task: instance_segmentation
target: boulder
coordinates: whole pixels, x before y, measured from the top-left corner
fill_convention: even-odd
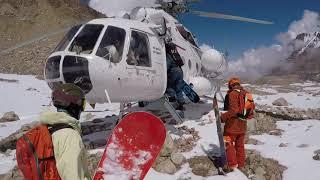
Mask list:
[[[320,154],[317,154],[313,156],[313,159],[319,161],[320,161]]]
[[[269,135],[280,136],[282,135],[283,130],[279,129],[274,129],[276,130],[271,131],[268,133]]]
[[[281,143],[280,142],[279,147],[287,147],[288,145],[288,143]]]
[[[275,100],[272,104],[276,106],[288,106],[289,104],[286,99],[282,98],[279,98]]]
[[[253,176],[255,177],[252,178],[252,180],[266,180],[266,179],[263,175],[257,174]]]
[[[246,141],[246,144],[261,145],[265,144],[264,143],[255,139],[248,138]]]
[[[218,175],[218,172],[213,163],[207,156],[197,156],[187,160],[193,173],[196,175],[204,177]]]
[[[313,157],[314,160],[320,161],[320,149],[316,150],[314,152],[315,155]]]
[[[186,158],[180,153],[172,153],[170,158],[173,163],[177,166],[181,166],[186,160]]]
[[[7,137],[4,138],[0,140],[0,150],[1,152],[5,152],[9,149],[15,149],[17,140],[25,133],[33,127],[37,125],[39,123],[36,121],[33,122],[29,124],[26,124],[21,127],[21,129],[12,134]]]
[[[255,169],[255,173],[256,175],[260,175],[264,176],[266,173],[266,171],[261,167],[259,167]]]
[[[287,168],[283,166],[276,161],[275,160],[262,157],[260,153],[256,151],[250,150],[246,150],[246,165],[243,169],[242,172],[247,176],[252,178],[249,179],[260,180],[267,180],[271,179],[274,180],[278,180],[283,179],[282,176],[283,173]]]
[[[256,128],[257,124],[256,119],[253,118],[253,119],[248,120],[247,123],[247,132],[250,133],[257,131],[256,130]]]
[[[10,112],[6,112],[0,120],[0,122],[10,122],[20,120],[17,114],[14,114],[16,113],[12,111]]]
[[[320,149],[316,150],[315,149],[314,154],[320,154]]]
[[[170,159],[166,159],[155,166],[154,169],[159,172],[169,174],[173,174],[178,171],[177,170],[177,169],[173,163]]]
[[[35,88],[29,87],[31,88],[26,89],[26,91],[39,91]]]
[[[296,147],[301,148],[305,148],[310,146],[307,144],[301,144]]]
[[[167,134],[166,137],[165,142],[162,149],[160,153],[160,156],[170,156],[171,154],[172,153],[176,151],[176,147],[173,140],[170,135],[171,134]]]

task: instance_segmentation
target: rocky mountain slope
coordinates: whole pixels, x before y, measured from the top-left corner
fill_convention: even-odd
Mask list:
[[[292,53],[288,60],[291,65],[291,71],[292,73],[301,75],[302,78],[312,80],[320,81],[320,32],[316,32],[312,33],[305,33],[299,34],[296,38],[292,43],[294,43],[299,45],[302,47],[300,47]]]
[[[294,59],[300,57],[298,56],[306,55],[308,52],[308,50],[313,49],[320,48],[320,32],[316,32],[312,33],[303,33],[299,34],[296,38],[292,43],[299,44],[303,46],[299,48],[293,52],[290,58]]]
[[[276,76],[283,75],[288,76],[289,74],[298,76],[300,80],[309,80],[316,81],[320,82],[320,32],[316,32],[312,33],[301,33],[293,40],[288,44],[288,48],[290,48],[293,50],[291,54],[287,59],[280,62],[278,66],[271,71],[271,75],[278,75]]]
[[[21,43],[34,39],[46,34],[64,29],[74,25],[94,18],[101,17],[102,15],[83,4],[78,0],[0,0],[0,52],[18,45]],[[30,74],[42,74],[43,63],[46,57],[59,41],[63,35],[62,33],[53,36],[8,53],[0,53],[0,59],[1,63],[0,72],[7,73]]]

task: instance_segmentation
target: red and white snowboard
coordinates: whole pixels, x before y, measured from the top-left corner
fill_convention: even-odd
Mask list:
[[[157,157],[163,146],[166,136],[166,130],[162,121],[158,117],[146,112],[134,112],[125,116],[115,128],[109,138],[103,155],[98,165],[97,170],[94,176],[94,180],[125,179],[143,179]]]

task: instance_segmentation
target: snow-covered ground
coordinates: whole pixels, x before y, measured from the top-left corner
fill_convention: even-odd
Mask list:
[[[1,103],[0,108],[0,115],[2,116],[5,112],[14,111],[18,114],[21,120],[15,122],[1,123],[6,127],[0,127],[0,140],[8,136],[21,128],[22,125],[38,120],[38,117],[41,112],[49,109],[54,110],[54,107],[51,105],[50,90],[45,82],[37,79],[33,76],[24,76],[16,75],[0,74],[0,78],[8,80],[18,80],[15,82],[0,81],[0,88],[1,100],[4,99],[6,103]],[[205,155],[205,152],[203,152],[202,147],[209,148],[210,144],[218,145],[218,139],[216,133],[216,127],[212,122],[210,124],[209,115],[205,115],[202,119],[187,119],[185,123],[181,124],[181,126],[185,125],[190,128],[194,128],[198,131],[201,138],[195,148],[191,152],[183,154],[188,158],[198,155]],[[214,177],[205,178],[195,175],[191,172],[191,168],[187,165],[184,165],[182,169],[173,175],[170,175],[159,173],[151,169],[145,179],[177,179],[181,178],[198,179],[207,179],[218,180],[223,179],[227,180],[236,179],[247,179],[245,175],[238,171],[229,174],[225,177],[213,176]],[[88,105],[86,109],[87,112],[82,114],[81,121],[87,121],[88,119],[99,118],[119,113],[119,104],[98,104],[94,110]],[[15,151],[12,151],[8,157],[3,154],[0,154],[0,174],[6,173],[16,164],[15,159]],[[107,131],[103,131],[84,136],[84,139],[97,140],[105,137],[108,133]],[[100,148],[89,152],[94,153],[98,151],[102,151],[104,150]],[[199,125],[200,122],[204,122],[208,125],[204,126]],[[189,114],[191,115],[196,113],[197,109],[194,109],[194,113],[190,112]],[[210,114],[214,120],[214,116],[211,111]]]
[[[33,76],[21,76],[9,74],[0,74],[0,78],[4,80],[0,80],[0,91],[1,95],[0,112],[0,118],[6,112],[13,111],[19,115],[20,121],[4,123],[1,123],[7,125],[4,127],[0,127],[0,140],[21,128],[22,125],[36,121],[38,114],[42,111],[46,109],[50,109],[50,100],[51,102],[50,94],[50,90],[45,82],[37,79]],[[6,80],[12,80],[8,83]]]
[[[270,85],[269,87],[260,87],[254,86],[252,87],[256,87],[257,90],[264,92],[269,93],[271,94],[261,95],[256,95],[255,93],[254,98],[255,102],[261,105],[267,105],[272,106],[272,102],[281,97],[288,101],[289,105],[288,107],[300,109],[309,109],[307,108],[313,109],[320,108],[320,95],[316,96],[313,94],[320,92],[320,85],[317,83],[309,82],[305,82],[307,83],[298,83],[290,84],[290,86],[285,88],[294,88],[299,89],[295,92],[293,92],[283,93],[278,91],[279,86],[274,86]]]
[[[320,95],[314,96],[314,94],[319,92],[320,94],[320,84],[318,83],[311,82],[308,82],[304,83],[298,83],[290,84],[290,86],[289,87],[285,87],[285,89],[289,89],[290,91],[291,92],[283,93],[277,89],[282,87],[283,86],[275,85],[271,85],[265,86],[267,85],[259,86],[255,85],[245,84],[244,88],[246,88],[246,86],[251,87],[263,93],[261,94],[253,94],[254,101],[258,104],[263,105],[273,106],[272,103],[277,99],[282,97],[283,98],[289,103],[289,108],[305,109],[305,110],[309,108],[312,109],[320,108]],[[220,88],[223,93],[224,96],[227,91],[227,88],[228,87],[224,86]],[[290,87],[292,88],[296,88],[297,90],[298,91],[290,90]]]
[[[184,165],[181,170],[180,170],[176,173],[173,175],[164,174],[157,172],[153,169],[150,169],[150,170],[147,175],[146,174],[145,180],[174,180],[181,179],[200,180],[246,180],[247,178],[246,176],[239,171],[238,170],[232,173],[230,173],[226,176],[214,176],[205,178],[203,177],[194,175],[191,171],[191,169],[188,165]]]
[[[246,145],[250,149],[255,149],[261,152],[263,156],[277,160],[282,164],[288,167],[284,175],[284,179],[303,179],[300,177],[306,177],[303,172],[313,170],[320,169],[320,162],[312,160],[313,151],[320,148],[319,137],[320,121],[316,120],[310,120],[306,121],[283,121],[277,123],[279,129],[284,130],[282,137],[266,135],[252,137],[266,144],[260,145]],[[41,112],[48,109],[55,109],[51,105],[50,90],[45,82],[37,79],[33,76],[28,76],[0,74],[0,94],[1,98],[0,111],[0,117],[6,112],[11,111],[15,111],[19,116],[21,120],[14,122],[0,123],[0,140],[8,136],[17,130],[23,125],[38,120],[38,117]],[[194,129],[199,132],[200,139],[192,151],[183,154],[188,159],[192,157],[206,155],[204,150],[210,150],[213,145],[218,146],[218,139],[215,124],[210,121],[210,118],[214,120],[214,112],[210,110],[212,105],[203,104],[201,105],[191,105],[187,106],[186,118],[184,123],[178,126],[186,126]],[[311,95],[306,91],[318,91],[316,84],[309,82],[306,84],[292,84],[292,86],[299,86],[305,91],[286,93],[280,93],[273,87],[263,87],[258,90],[272,93],[269,95],[254,95],[258,104],[265,104],[272,105],[273,100],[283,96],[291,105],[291,107],[300,108],[320,108],[320,97]],[[237,180],[248,179],[240,171],[236,171],[225,176],[214,176],[206,178],[194,175],[187,162],[178,172],[173,175],[159,173],[152,169],[150,170],[145,179],[155,180],[159,179],[182,179]],[[95,110],[88,105],[86,110],[89,111],[82,114],[81,121],[89,121],[95,118],[101,118],[119,113],[119,104],[98,104]],[[0,153],[0,174],[8,172],[15,164],[14,151],[12,151],[8,157]],[[103,138],[109,133],[105,131],[86,135],[83,139],[97,140]],[[309,174],[308,179],[320,179],[319,174]],[[288,143],[287,147],[278,147],[280,143]],[[102,148],[89,151],[92,153],[103,150]],[[208,114],[202,115],[200,109],[204,109]],[[11,82],[5,81],[2,79],[13,80],[18,80],[15,82]],[[179,136],[171,132],[173,139]],[[296,147],[302,144],[307,144],[307,147]],[[227,89],[221,88],[225,91]]]
[[[320,96],[316,97],[313,96],[304,92],[297,93],[295,92],[292,92],[288,93],[278,93],[274,95],[268,95],[260,96],[258,95],[254,96],[255,102],[262,105],[267,105],[272,106],[272,102],[281,97],[287,100],[289,104],[289,106],[288,107],[301,109],[305,109],[312,108],[310,109],[320,108]]]
[[[3,154],[0,153],[0,174],[2,174],[6,173],[12,169],[16,164],[15,157],[15,151],[16,150],[12,151],[7,155]]]
[[[262,145],[246,145],[246,148],[250,149],[254,149],[260,151],[263,156],[274,159],[279,161],[279,163],[289,168],[283,173],[283,178],[289,180],[299,180],[303,179],[310,180],[320,180],[320,161],[316,161],[312,159],[315,150],[320,149],[320,143],[319,139],[320,135],[320,120],[305,120],[303,121],[278,121],[276,126],[280,129],[284,130],[281,136],[264,135],[254,136],[250,137],[265,143]],[[278,147],[282,143],[287,147]]]
[[[186,126],[189,128],[193,128],[199,132],[200,139],[195,146],[192,151],[182,154],[187,158],[191,158],[195,156],[207,156],[203,149],[209,151],[211,146],[219,146],[219,141],[218,139],[216,125],[209,119],[215,120],[214,111],[210,111],[207,115],[205,115],[200,119],[185,119],[185,122],[178,126]],[[205,178],[203,177],[197,176],[192,173],[192,169],[186,163],[182,169],[177,172],[173,175],[159,173],[152,169],[147,175],[145,179],[148,180],[164,180],[162,179],[171,180],[181,179],[204,180],[245,180],[248,178],[238,170],[234,172],[227,174],[227,176],[214,176]]]

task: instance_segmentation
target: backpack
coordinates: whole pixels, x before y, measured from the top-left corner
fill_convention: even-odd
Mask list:
[[[64,128],[72,128],[72,126],[65,124],[56,124],[51,126],[43,125],[39,125],[29,131],[20,138],[18,140],[16,146],[16,154],[17,164],[23,175],[25,180],[59,180],[61,179],[59,175],[56,167],[56,163],[54,155],[54,149],[51,136],[54,132]]]
[[[235,91],[239,93],[239,107],[238,118],[242,120],[245,120],[252,119],[254,114],[255,106],[253,99],[253,97],[251,93],[245,90],[234,89],[233,91]],[[229,107],[229,94],[231,91],[229,92],[228,92],[225,98],[224,106],[224,110],[227,111]]]
[[[177,50],[177,46],[175,44],[171,43],[170,44],[166,44],[166,50],[168,53],[169,54],[170,54],[174,61],[177,66],[181,67],[185,64],[184,63],[180,55]]]

